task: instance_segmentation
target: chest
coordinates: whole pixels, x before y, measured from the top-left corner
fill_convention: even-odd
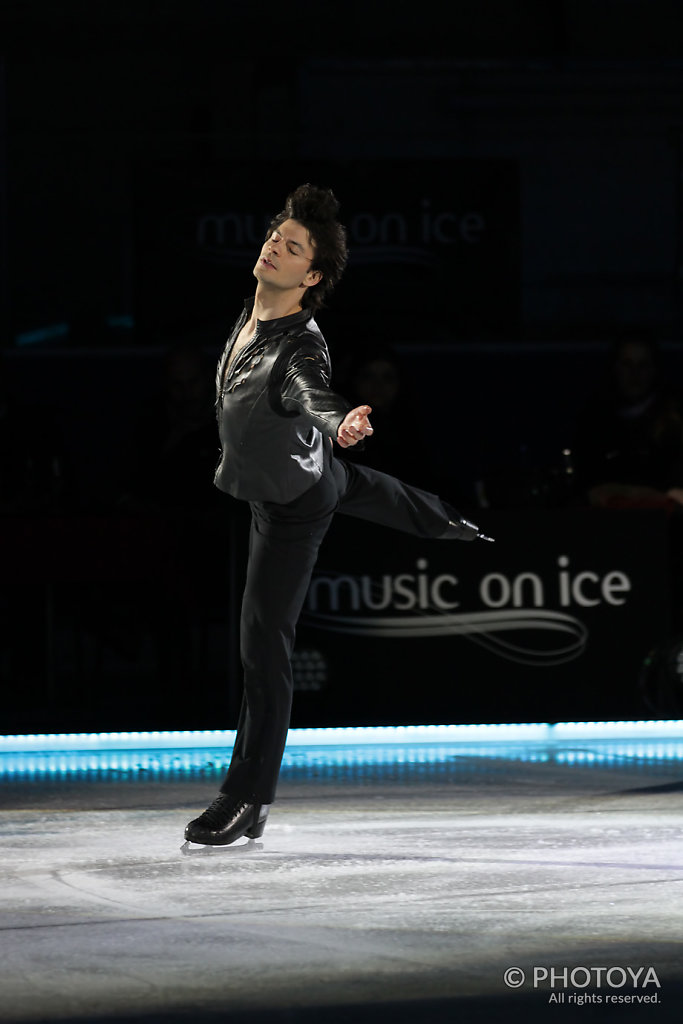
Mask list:
[[[251,386],[250,393],[255,388],[260,389],[264,387],[279,349],[278,338],[260,332],[246,323],[229,341],[218,368],[217,383],[217,402],[222,402],[226,395],[242,394],[248,380]]]
[[[254,335],[253,331],[250,324],[245,324],[240,331],[231,349],[227,366],[228,371],[231,369],[239,355],[247,345]]]

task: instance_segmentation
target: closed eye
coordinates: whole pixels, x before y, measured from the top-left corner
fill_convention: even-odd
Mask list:
[[[296,243],[292,243],[284,239],[284,237],[277,231],[272,231],[271,240],[277,244],[285,241],[287,250],[288,253],[293,256],[303,256],[303,248]]]

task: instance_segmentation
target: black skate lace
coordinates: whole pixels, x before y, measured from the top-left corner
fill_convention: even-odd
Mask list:
[[[242,809],[247,806],[245,802],[236,802],[225,795],[219,795],[210,805],[197,820],[203,826],[213,830],[217,829],[222,827]]]

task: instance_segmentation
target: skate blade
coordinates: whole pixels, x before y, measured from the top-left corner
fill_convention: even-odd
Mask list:
[[[239,843],[220,846],[221,845],[214,845],[194,844],[189,841],[185,841],[179,849],[184,856],[206,856],[229,855],[242,855],[255,853],[263,850],[264,844],[253,839],[248,839],[246,843]]]

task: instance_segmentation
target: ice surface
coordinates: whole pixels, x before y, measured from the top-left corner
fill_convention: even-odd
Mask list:
[[[4,785],[1,830],[0,1021],[211,1020],[322,1022],[386,1020],[413,1022],[519,1019],[556,1021],[559,1014],[597,1020],[598,1007],[550,1004],[551,987],[532,984],[533,967],[654,967],[661,987],[591,988],[596,995],[657,994],[658,1005],[601,1005],[599,1020],[679,1020],[681,1005],[683,914],[682,774],[679,760],[617,759],[598,764],[590,759],[529,760],[453,753],[438,763],[335,767],[285,772],[263,839],[221,848],[183,847],[183,826],[215,796],[219,775],[80,777],[18,779]],[[504,971],[521,967],[528,978],[518,991],[505,986]]]

